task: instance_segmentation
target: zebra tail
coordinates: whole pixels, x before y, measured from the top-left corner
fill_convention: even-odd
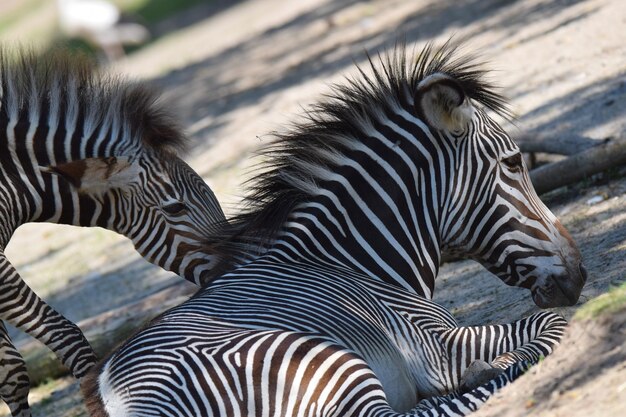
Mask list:
[[[90,417],[109,417],[109,415],[105,409],[99,388],[99,378],[102,362],[92,368],[84,378],[80,382],[80,387],[84,400],[84,402]]]

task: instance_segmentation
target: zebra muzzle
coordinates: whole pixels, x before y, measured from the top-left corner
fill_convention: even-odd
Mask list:
[[[533,299],[537,306],[541,308],[546,308],[572,306],[576,304],[580,296],[582,289],[587,277],[586,270],[581,262],[577,272],[571,273],[568,271],[562,274],[549,276],[545,285],[536,288],[532,290]]]

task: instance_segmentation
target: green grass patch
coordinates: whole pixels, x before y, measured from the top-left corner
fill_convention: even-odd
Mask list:
[[[582,306],[575,314],[574,319],[582,320],[593,319],[601,315],[611,314],[623,309],[626,308],[626,281],[620,285],[611,289],[608,293],[599,296],[591,300]]]

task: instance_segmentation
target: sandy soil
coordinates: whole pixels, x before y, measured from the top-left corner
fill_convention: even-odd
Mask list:
[[[603,0],[464,0],[371,0],[302,0],[294,3],[277,0],[223,2],[198,22],[166,36],[115,66],[113,70],[148,79],[164,91],[164,99],[175,108],[193,142],[186,160],[205,177],[228,212],[238,199],[243,173],[250,165],[250,157],[264,141],[263,135],[290,120],[328,88],[328,84],[354,72],[353,61],[364,62],[363,50],[384,51],[399,38],[418,48],[429,40],[443,41],[452,35],[467,42],[467,51],[480,50],[497,72],[492,75],[505,90],[520,118],[516,126],[508,126],[514,136],[521,130],[564,135],[571,132],[598,140],[625,134],[626,118],[626,2]],[[179,280],[140,259],[127,241],[106,231],[42,225],[22,226],[6,251],[26,280],[55,307],[77,321],[136,300]],[[516,415],[558,416],[581,415],[626,415],[623,352],[611,353],[625,341],[623,314],[605,322],[578,326],[571,337],[576,346],[565,343],[562,360],[555,354],[483,410],[489,415],[502,415],[507,408]],[[624,170],[614,170],[612,176],[601,175],[570,188],[557,190],[543,197],[579,243],[591,277],[577,306],[558,311],[570,318],[583,302],[607,291],[610,286],[626,281],[626,183]],[[435,299],[452,310],[462,324],[510,321],[536,310],[526,291],[507,287],[470,261],[443,265]],[[35,390],[32,401],[38,416],[85,416],[74,382],[68,377]],[[622,359],[610,361],[596,360],[604,355]],[[593,196],[602,196],[599,203],[587,203]],[[617,391],[602,392],[604,387],[616,387]]]
[[[599,320],[577,321],[572,324],[557,351],[510,386],[502,390],[474,415],[482,417],[520,417],[524,416],[561,417],[594,417],[623,416],[626,412],[626,346],[624,342],[626,335],[626,309],[619,313]]]

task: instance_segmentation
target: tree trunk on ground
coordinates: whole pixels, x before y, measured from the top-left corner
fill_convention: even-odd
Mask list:
[[[597,140],[579,136],[566,136],[546,137],[542,135],[526,133],[514,138],[521,151],[527,153],[548,153],[562,155],[573,155],[582,152],[606,142],[606,140]]]
[[[530,176],[538,195],[572,183],[585,179],[592,175],[606,170],[610,168],[626,164],[626,139],[621,138],[607,141],[601,144],[557,162],[545,165],[531,171]]]

